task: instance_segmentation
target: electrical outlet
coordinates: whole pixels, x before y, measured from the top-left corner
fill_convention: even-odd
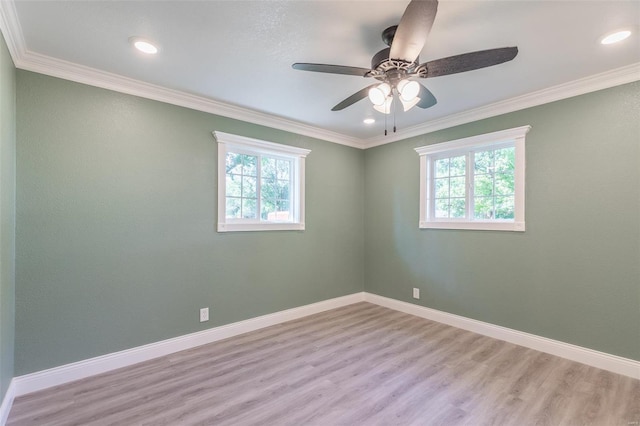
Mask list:
[[[201,308],[200,311],[200,322],[205,322],[209,320],[209,308],[207,307],[205,308]]]
[[[420,299],[420,289],[418,288],[413,288],[413,298],[416,299]]]

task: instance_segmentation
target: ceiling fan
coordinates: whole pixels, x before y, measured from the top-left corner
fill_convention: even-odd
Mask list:
[[[415,106],[425,109],[438,103],[435,97],[424,85],[412,79],[417,78],[429,78],[474,70],[499,64],[512,60],[518,53],[517,47],[498,48],[462,54],[435,60],[420,64],[418,56],[423,48],[436,16],[438,0],[411,0],[402,17],[399,25],[389,27],[382,32],[382,40],[389,46],[374,55],[371,62],[371,68],[365,68],[336,65],[308,63],[293,63],[292,68],[299,70],[367,77],[371,77],[379,81],[351,95],[333,107],[331,111],[338,111],[350,106],[368,96],[373,104],[375,109],[386,114],[390,114],[392,102],[396,94],[405,111]]]

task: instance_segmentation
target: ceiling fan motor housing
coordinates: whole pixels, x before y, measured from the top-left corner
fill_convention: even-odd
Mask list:
[[[371,69],[376,70],[384,63],[389,61],[390,48],[385,48],[377,53],[372,57],[371,64]]]
[[[385,48],[374,55],[371,61],[371,69],[377,71],[376,75],[371,75],[371,76],[380,80],[385,80],[389,77],[388,73],[392,71],[400,71],[404,74],[411,74],[413,70],[419,65],[419,58],[416,58],[414,62],[410,62],[396,59],[391,59],[389,56],[390,52],[390,48]]]

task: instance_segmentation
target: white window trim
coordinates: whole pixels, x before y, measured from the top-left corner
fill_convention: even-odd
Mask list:
[[[525,136],[532,127],[527,125],[521,127],[494,132],[446,142],[415,148],[420,157],[420,191],[419,228],[430,229],[461,229],[474,230],[525,231]],[[444,219],[435,219],[428,210],[429,202],[433,197],[432,190],[433,185],[429,178],[432,174],[429,169],[432,163],[432,159],[445,152],[447,156],[456,154],[456,152],[464,153],[484,147],[499,147],[500,143],[515,146],[515,220],[476,220],[464,219],[460,220]],[[468,168],[466,177],[471,176]]]
[[[307,149],[289,146],[221,132],[215,130],[213,134],[218,144],[218,217],[217,232],[305,230],[305,158],[311,151]],[[253,220],[242,219],[226,220],[226,156],[228,151],[239,153],[261,154],[289,159],[293,161],[294,168],[293,172],[297,179],[293,179],[293,188],[291,188],[294,198],[292,205],[293,222],[270,222],[257,219]]]

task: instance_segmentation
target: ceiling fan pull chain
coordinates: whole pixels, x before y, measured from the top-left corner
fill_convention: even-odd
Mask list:
[[[398,101],[394,103],[393,118],[394,121],[393,126],[393,132],[396,133],[396,114]]]
[[[384,131],[384,135],[387,136],[387,114],[384,114],[385,122]]]

